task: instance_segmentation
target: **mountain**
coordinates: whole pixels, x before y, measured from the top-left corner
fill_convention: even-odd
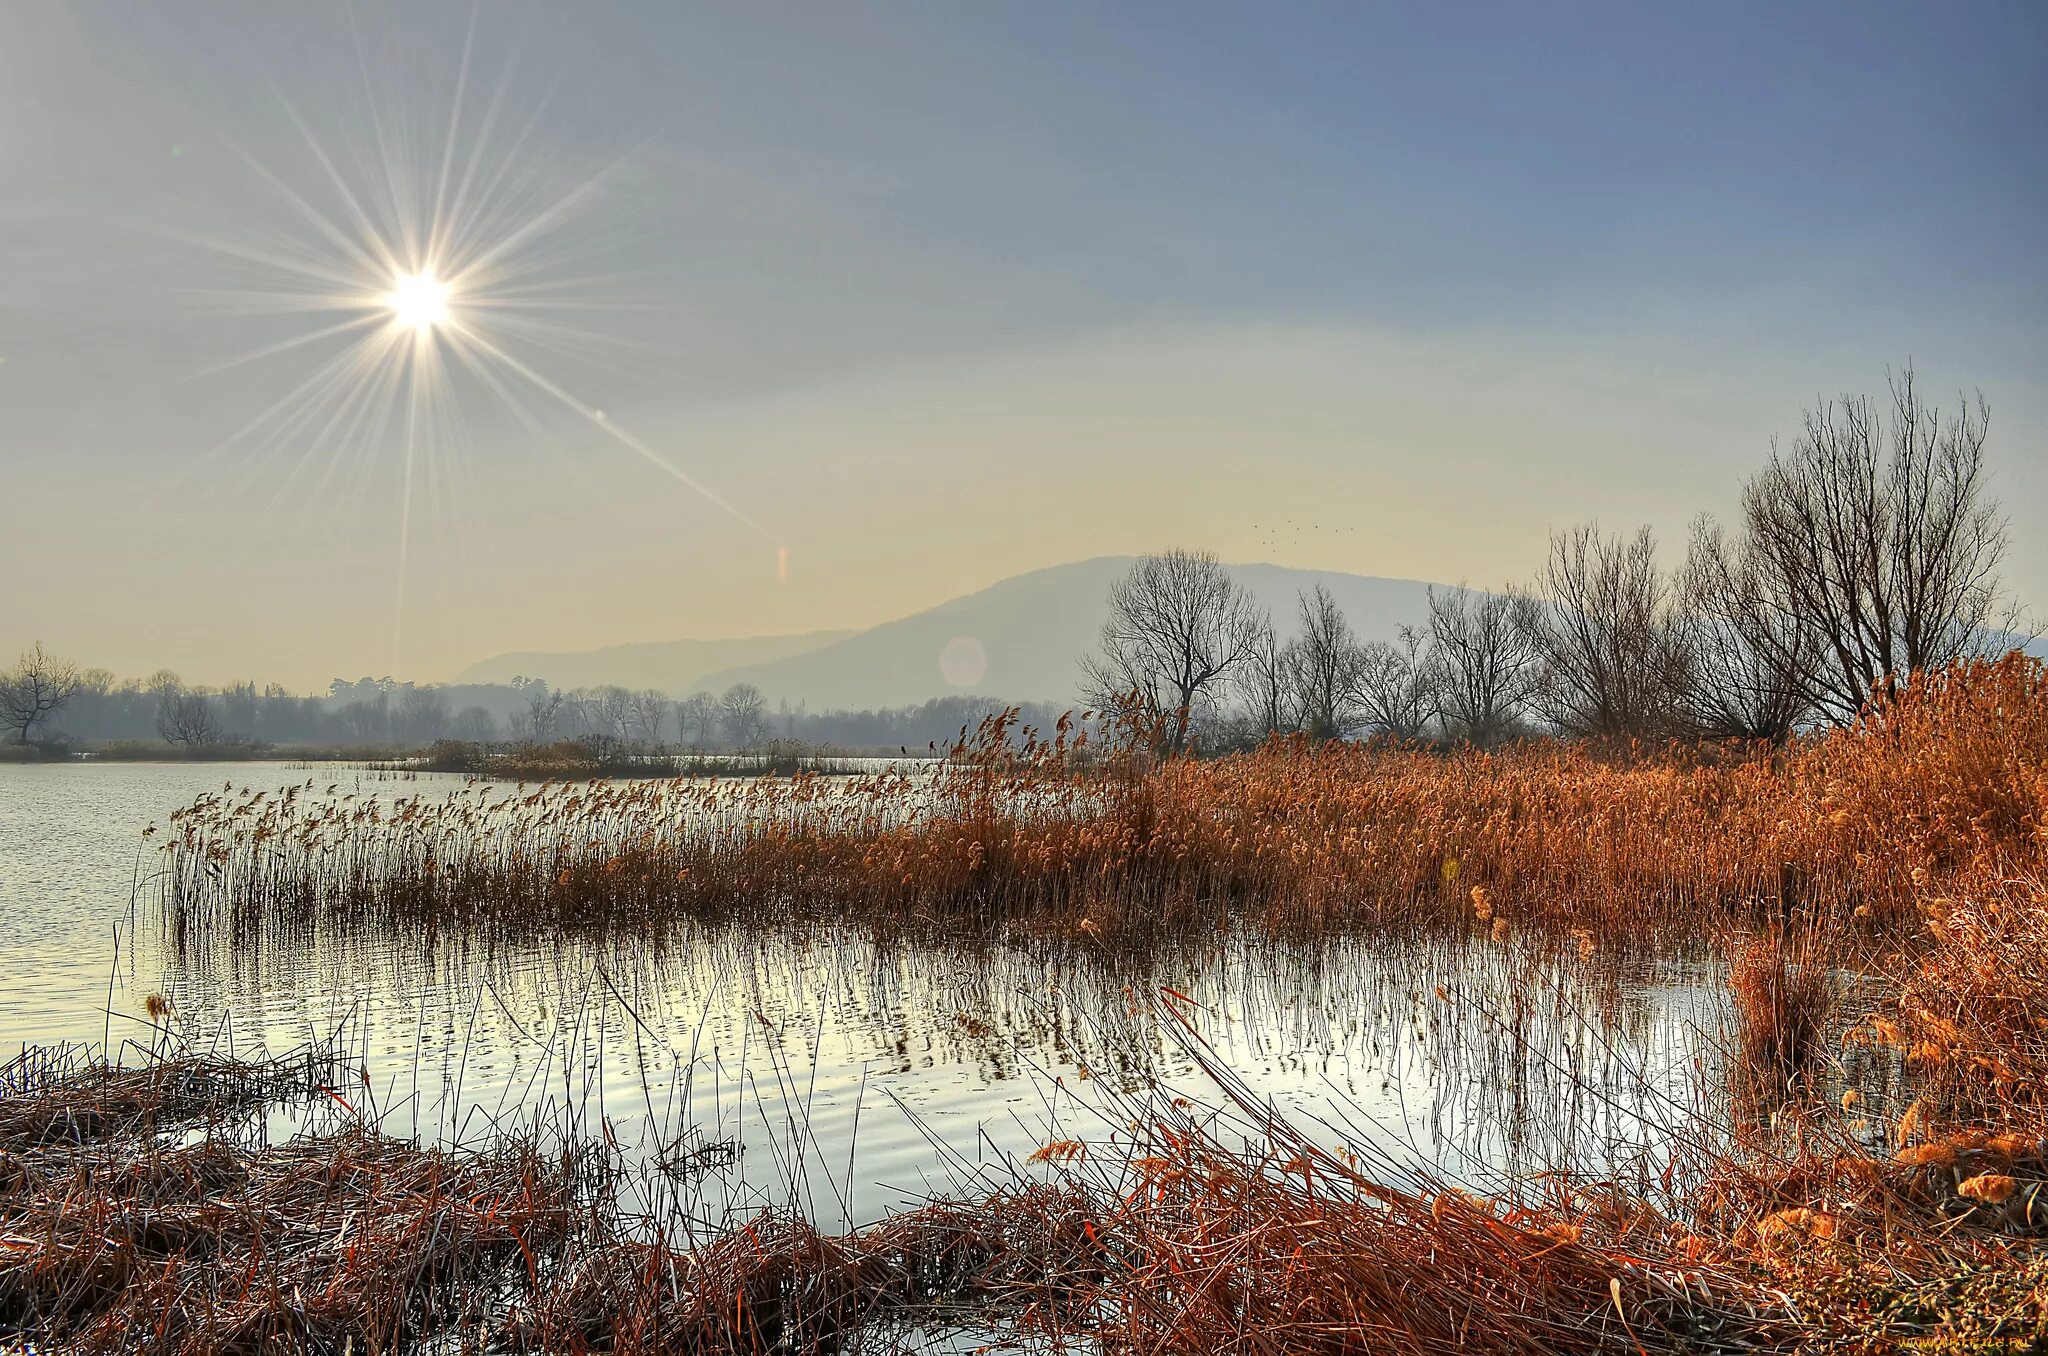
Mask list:
[[[1009,700],[1071,701],[1077,697],[1078,659],[1096,647],[1111,583],[1133,565],[1135,557],[1104,557],[1033,571],[802,653],[736,664],[701,677],[696,686],[715,692],[742,680],[758,686],[772,705],[785,700],[812,710],[896,707],[946,695],[981,692]],[[1271,614],[1283,635],[1294,629],[1298,593],[1323,583],[1363,639],[1392,639],[1401,624],[1418,624],[1426,618],[1426,583],[1249,563],[1229,567],[1234,575]]]
[[[1136,560],[1135,556],[1101,557],[1033,571],[868,630],[730,640],[630,644],[583,652],[506,654],[470,667],[459,682],[503,682],[515,674],[542,677],[558,688],[615,683],[681,695],[694,690],[719,692],[739,681],[759,686],[772,707],[784,701],[813,710],[897,708],[944,696],[979,694],[1011,701],[1071,702],[1078,697],[1078,659],[1097,645],[1109,588]],[[1329,590],[1362,639],[1394,639],[1399,627],[1426,621],[1428,583],[1259,564],[1229,565],[1234,576],[1273,617],[1283,637],[1296,629],[1298,595],[1319,583]]]
[[[736,666],[770,663],[832,645],[856,634],[848,631],[820,631],[802,634],[729,639],[631,643],[573,652],[516,652],[499,655],[467,667],[455,678],[457,683],[504,683],[519,675],[542,678],[554,689],[616,684],[635,689],[651,688],[680,696],[706,685],[705,675]]]

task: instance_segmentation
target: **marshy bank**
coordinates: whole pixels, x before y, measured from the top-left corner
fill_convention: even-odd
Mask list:
[[[256,929],[656,929],[669,920],[842,920],[913,935],[1069,935],[1135,948],[1244,921],[1280,936],[1474,922],[1495,933],[1539,932],[1596,946],[1772,928],[1842,945],[1884,947],[1919,930],[1922,901],[2041,872],[2048,694],[2043,665],[2019,655],[1930,675],[1873,706],[1858,724],[1775,751],[1605,750],[1554,741],[1448,755],[1387,746],[1275,742],[1248,756],[1154,763],[1137,748],[1085,749],[1085,737],[1023,738],[996,719],[943,763],[858,777],[554,784],[383,801],[264,791],[209,796],[174,817],[162,845],[166,908],[175,928],[194,936]]]
[[[1388,1188],[1274,1123],[1258,1152],[1225,1151],[1204,1120],[1170,1108],[1090,1152],[1078,1141],[1046,1144],[1049,1180],[1015,1180],[982,1196],[932,1201],[835,1236],[772,1209],[741,1221],[699,1222],[682,1196],[657,1213],[624,1207],[618,1165],[607,1144],[510,1129],[458,1150],[430,1150],[380,1135],[319,1079],[185,1054],[130,1071],[46,1058],[0,1082],[6,1252],[0,1256],[0,1324],[88,1351],[422,1350],[449,1339],[468,1349],[562,1352],[907,1350],[906,1334],[957,1331],[1024,1350],[1227,1350],[1238,1340],[1302,1330],[1362,1351],[1458,1344],[1477,1350],[1619,1350],[1646,1340],[1663,1350],[1701,1332],[1740,1342],[1784,1322],[1709,1264],[1669,1272],[1611,1252],[1613,1202],[1596,1197],[1567,1234],[1546,1215],[1441,1189],[1430,1195]],[[320,1109],[318,1125],[280,1144],[249,1131],[242,1087],[253,1083]],[[218,1102],[178,1094],[193,1085],[224,1089]]]
[[[1457,1181],[1289,1121],[1220,1068],[1214,1106],[1133,1090],[1106,1116],[954,1190],[834,1232],[784,1202],[728,1213],[706,1210],[696,1184],[705,1158],[630,1163],[611,1129],[579,1136],[537,1117],[511,1118],[439,1148],[384,1133],[362,1095],[371,1080],[325,1051],[258,1065],[177,1047],[126,1069],[38,1051],[0,1074],[0,1329],[83,1351],[878,1352],[882,1351],[1637,1352],[1924,1349],[1929,1337],[1989,1349],[2030,1349],[2043,1335],[2042,1266],[2014,1184],[2048,1173],[2048,1143],[2016,1136],[1948,1135],[1890,1157],[1815,1138],[1795,1148],[1781,1135],[1734,1148],[1677,1147],[1661,1173],[1593,1176],[1565,1170]],[[1161,994],[1156,1011],[1205,1060],[1180,1000]]]
[[[385,1282],[422,1313],[506,1349],[879,1350],[1304,1351],[1924,1349],[1932,1341],[2021,1351],[2043,1334],[2041,1224],[2048,1171],[2048,905],[2042,888],[2048,711],[2039,670],[2011,660],[1924,679],[1847,731],[1754,756],[1533,745],[1483,755],[1291,744],[1205,764],[1017,739],[1001,728],[942,767],[833,779],[261,787],[208,793],[149,842],[120,1006],[161,990],[171,1027],[194,1048],[281,1049],[318,1033],[357,1079],[318,1109],[353,1128],[271,1117],[249,1151],[327,1153],[352,1128],[454,1180],[469,1155],[575,1162],[571,1232],[536,1223],[525,1252],[463,1254],[453,1300],[437,1274]],[[424,1333],[362,1321],[311,1335],[276,1329],[300,1350],[425,1348]],[[218,1274],[191,1252],[147,1254],[216,1304]],[[350,1278],[309,1236],[295,1293]],[[237,1201],[233,1176],[178,1208]]]

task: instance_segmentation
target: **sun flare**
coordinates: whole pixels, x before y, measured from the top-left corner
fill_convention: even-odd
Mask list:
[[[391,311],[395,324],[424,336],[449,320],[452,286],[436,277],[430,269],[415,273],[399,275],[385,300]]]
[[[234,454],[249,472],[274,459],[283,460],[282,481],[328,487],[349,470],[389,457],[398,479],[392,651],[399,653],[416,504],[423,495],[437,514],[472,436],[459,391],[481,396],[534,433],[548,407],[571,414],[754,533],[782,547],[767,526],[552,375],[550,357],[599,358],[616,339],[567,320],[569,313],[626,305],[583,294],[590,280],[566,270],[589,249],[568,230],[624,162],[606,163],[581,180],[555,180],[542,160],[526,155],[534,124],[501,138],[493,136],[506,88],[474,114],[459,80],[435,165],[380,143],[331,151],[287,102],[284,111],[304,142],[307,164],[298,175],[271,169],[245,151],[240,158],[276,192],[295,220],[283,231],[267,226],[253,237],[200,238],[247,275],[222,297],[257,310],[321,318],[295,334],[249,350],[210,370],[219,371],[319,346],[325,353],[263,409],[205,455],[207,460]]]

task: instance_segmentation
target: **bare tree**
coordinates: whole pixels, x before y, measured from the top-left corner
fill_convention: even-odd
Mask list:
[[[38,641],[32,648],[22,653],[16,667],[10,672],[0,676],[0,722],[13,730],[16,744],[27,744],[33,728],[54,716],[78,693],[81,679],[75,665],[48,656]]]
[[[448,725],[448,708],[444,694],[430,687],[408,686],[400,695],[397,718],[399,739],[407,742],[418,743],[430,742],[442,736]]]
[[[1415,627],[1401,626],[1396,644],[1377,640],[1361,647],[1354,685],[1354,697],[1364,726],[1404,742],[1424,739],[1437,716],[1436,687],[1430,656],[1424,649],[1427,633]]]
[[[707,692],[698,691],[677,702],[676,711],[680,738],[692,741],[696,748],[702,749],[710,743],[715,733],[719,718],[718,702]]]
[[[1685,682],[1685,657],[1672,586],[1657,566],[1654,536],[1646,526],[1629,538],[1603,536],[1593,523],[1552,535],[1549,557],[1537,583],[1541,597],[1523,608],[1541,676],[1532,693],[1536,706],[1553,725],[1566,734],[1615,738],[1646,737],[1670,732],[1678,693]]]
[[[1300,726],[1316,741],[1341,738],[1357,730],[1361,717],[1356,695],[1363,653],[1349,622],[1326,588],[1319,582],[1312,590],[1299,596],[1301,631],[1286,651],[1288,677]]]
[[[1449,736],[1487,747],[1510,737],[1521,728],[1539,675],[1538,658],[1530,640],[1529,599],[1512,594],[1478,593],[1461,586],[1451,590],[1430,589],[1430,678],[1441,723]]]
[[[611,685],[578,694],[586,709],[587,717],[597,733],[623,743],[630,742],[637,719],[636,696],[623,686]]]
[[[1250,728],[1242,733],[1246,744],[1254,743],[1267,736],[1294,728],[1292,713],[1288,647],[1279,641],[1270,618],[1260,618],[1254,644],[1232,676],[1230,683]]]
[[[208,746],[221,742],[221,732],[213,705],[205,694],[198,690],[160,690],[156,719],[158,733],[166,742],[187,746]]]
[[[1814,637],[1819,651],[1809,668],[1808,695],[1817,708],[1841,721],[1852,718],[1874,691],[1981,649],[1998,617],[1999,587],[1995,571],[2005,548],[2005,522],[1986,492],[1984,455],[1989,408],[1980,394],[1950,415],[1921,400],[1911,366],[1888,378],[1889,410],[1873,398],[1848,394],[1808,411],[1801,435],[1746,485],[1743,496],[1744,551],[1753,556],[1768,601],[1798,625],[1759,631],[1760,643]],[[1794,654],[1774,655],[1777,668],[1791,668]]]
[[[672,705],[665,694],[655,689],[647,689],[634,694],[632,705],[632,726],[635,738],[640,742],[649,745],[661,745],[664,728]]]
[[[563,714],[565,694],[551,690],[542,679],[532,679],[522,683],[515,681],[515,686],[524,696],[525,708],[514,715],[514,736],[534,744],[546,744],[554,739]]]
[[[1816,628],[1782,607],[1768,586],[1765,570],[1745,542],[1730,542],[1717,524],[1705,516],[1694,523],[1692,541],[1680,579],[1677,617],[1685,663],[1677,696],[1682,717],[1697,733],[1710,737],[1782,743],[1811,718],[1810,679],[1823,644]]]
[[[757,687],[747,683],[737,683],[726,690],[719,699],[719,710],[728,738],[736,748],[748,748],[757,745],[765,738],[767,731],[766,701]]]
[[[497,738],[497,720],[488,709],[480,705],[470,705],[457,712],[447,729],[450,738],[475,743],[490,743]]]
[[[1101,653],[1081,660],[1086,698],[1099,706],[1112,706],[1135,694],[1147,714],[1165,722],[1164,753],[1177,755],[1188,747],[1191,720],[1199,704],[1255,652],[1262,634],[1258,610],[1212,553],[1175,550],[1142,558],[1109,592],[1109,615],[1102,630]]]

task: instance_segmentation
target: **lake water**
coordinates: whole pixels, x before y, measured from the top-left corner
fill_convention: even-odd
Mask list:
[[[391,780],[338,767],[253,763],[0,765],[0,1048],[59,1041],[152,1041],[145,1000],[168,997],[182,1038],[247,1054],[332,1039],[369,1072],[369,1084],[336,1090],[391,1129],[440,1140],[478,1138],[495,1123],[549,1118],[615,1137],[643,1162],[688,1166],[715,1211],[794,1198],[823,1225],[866,1220],[921,1196],[1005,1177],[1049,1139],[1106,1140],[1125,1124],[1135,1099],[1180,1093],[1206,1104],[1223,1100],[1213,1069],[1329,1138],[1473,1181],[1550,1163],[1625,1164],[1647,1152],[1653,1164],[1713,1068],[1725,1014],[1721,987],[1703,969],[1672,964],[1619,973],[1490,944],[1352,939],[1306,946],[1230,934],[1128,970],[1083,953],[999,947],[882,947],[850,930],[680,929],[657,949],[574,939],[481,951],[455,938],[382,937],[177,958],[157,942],[144,829],[211,789],[303,785],[385,797],[461,787],[460,777]]]

